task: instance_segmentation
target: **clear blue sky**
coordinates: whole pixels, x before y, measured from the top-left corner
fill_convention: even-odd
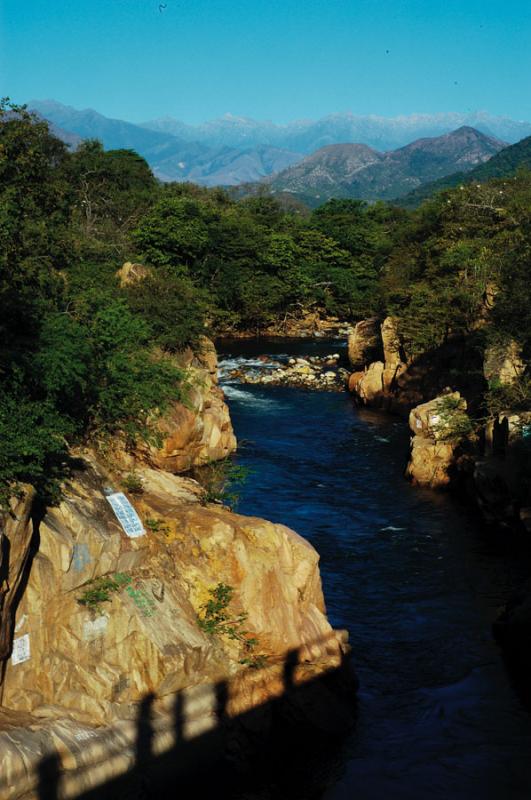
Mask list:
[[[0,93],[18,101],[52,98],[79,108],[92,107],[109,116],[140,121],[168,114],[189,122],[203,121],[226,112],[281,122],[299,118],[314,118],[338,111],[389,116],[414,112],[481,110],[531,120],[531,0],[273,0],[0,0]],[[159,12],[159,1],[168,6]]]

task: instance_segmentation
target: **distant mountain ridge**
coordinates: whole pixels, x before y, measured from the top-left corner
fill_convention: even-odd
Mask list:
[[[164,181],[192,181],[205,186],[233,186],[252,185],[268,178],[274,191],[284,191],[280,183],[289,178],[293,185],[284,188],[312,204],[330,196],[352,196],[352,191],[367,199],[391,199],[415,189],[419,184],[439,179],[448,174],[471,169],[497,152],[504,143],[495,137],[466,125],[459,130],[469,132],[467,143],[460,141],[461,155],[456,151],[456,131],[429,137],[412,135],[422,131],[450,127],[459,120],[473,117],[481,127],[504,132],[503,139],[521,138],[523,130],[531,134],[531,124],[481,113],[470,115],[457,114],[413,115],[389,119],[381,117],[357,117],[351,114],[335,114],[316,121],[300,121],[282,125],[229,115],[200,126],[190,126],[168,117],[141,125],[106,117],[91,109],[79,110],[51,100],[30,102],[29,106],[50,122],[60,136],[71,146],[76,146],[81,139],[94,138],[101,140],[106,148],[133,148],[146,159],[157,177]],[[315,145],[318,152],[304,159],[304,153]],[[430,152],[430,141],[438,143]],[[446,152],[444,136],[449,136]],[[392,147],[381,145],[392,142]]]
[[[396,200],[397,204],[407,207],[416,207],[424,200],[445,189],[450,189],[465,183],[482,182],[495,178],[510,178],[521,168],[531,169],[531,135],[521,141],[505,148],[484,163],[477,166],[468,172],[457,172],[431,182],[422,184],[419,188]]]
[[[94,138],[102,141],[106,149],[134,149],[147,160],[158,178],[165,181],[178,181],[191,180],[206,186],[223,185],[229,186],[249,181],[256,181],[269,174],[284,169],[302,158],[301,154],[277,148],[264,146],[247,149],[222,147],[213,148],[199,142],[182,139],[172,134],[147,129],[122,120],[108,118],[91,109],[78,110],[52,100],[35,100],[28,103],[29,107],[56,127],[59,137],[72,145],[72,133],[77,140]]]
[[[448,112],[435,114],[414,114],[388,118],[374,115],[332,114],[318,120],[300,120],[281,125],[228,114],[219,119],[194,126],[183,123],[170,117],[166,117],[141,124],[144,128],[177,136],[188,141],[197,141],[209,146],[252,147],[263,145],[274,146],[305,154],[309,154],[324,146],[352,142],[360,142],[380,151],[394,150],[420,138],[430,138],[443,135],[464,126],[473,128],[489,136],[513,143],[531,134],[531,122],[513,120],[509,118],[491,115],[485,112]]]
[[[354,198],[367,200],[392,199],[409,192],[420,185],[459,170],[467,171],[491,158],[506,146],[504,142],[487,136],[469,126],[463,126],[455,131],[438,137],[419,139],[406,146],[393,151],[382,153],[364,145],[354,144],[328,145],[297,164],[265,180],[274,194],[289,192],[313,207],[333,197]]]

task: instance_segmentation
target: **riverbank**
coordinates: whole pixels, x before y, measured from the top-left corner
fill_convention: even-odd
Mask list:
[[[219,338],[230,340],[255,340],[260,339],[269,340],[277,338],[288,339],[331,339],[348,337],[353,329],[351,324],[336,317],[323,315],[316,312],[311,312],[298,316],[289,313],[267,325],[262,326],[259,330],[255,329],[240,330],[234,329],[219,332]]]

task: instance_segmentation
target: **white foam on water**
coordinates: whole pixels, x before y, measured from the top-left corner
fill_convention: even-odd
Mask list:
[[[395,532],[408,530],[404,527],[398,527],[391,525],[379,529],[383,532],[386,531],[390,531]]]
[[[257,407],[282,408],[283,404],[279,401],[272,398],[263,398],[253,393],[237,387],[231,384],[224,384],[222,388],[226,397],[230,400],[233,400],[248,405]]]
[[[240,378],[231,376],[232,371],[240,371],[251,377],[258,377],[267,373],[274,372],[282,366],[275,360],[264,361],[258,358],[252,359],[241,357],[235,357],[233,358],[227,358],[220,360],[218,367],[219,377],[222,384],[240,383]]]

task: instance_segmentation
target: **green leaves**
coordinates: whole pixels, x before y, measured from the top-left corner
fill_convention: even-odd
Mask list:
[[[64,472],[68,458],[66,437],[73,431],[70,421],[59,413],[50,402],[40,402],[30,399],[22,391],[8,394],[4,390],[0,396],[0,508],[6,508],[10,496],[18,492],[20,484],[33,484],[42,495],[52,500],[57,497],[59,481]]]

